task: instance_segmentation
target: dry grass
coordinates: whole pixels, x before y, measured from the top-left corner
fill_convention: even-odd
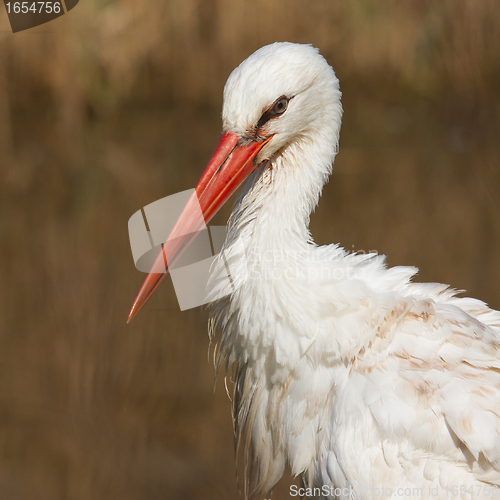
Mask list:
[[[213,370],[207,359],[206,314],[200,310],[178,312],[171,284],[165,284],[148,308],[129,326],[125,325],[126,312],[143,277],[132,268],[126,221],[140,206],[194,185],[218,137],[222,86],[232,68],[259,46],[279,39],[316,44],[338,72],[344,96],[345,117],[335,173],[311,225],[319,243],[339,241],[349,249],[375,249],[390,256],[389,264],[411,264],[421,267],[421,279],[447,282],[500,308],[500,219],[499,188],[500,17],[496,1],[384,2],[361,0],[346,2],[284,0],[247,2],[186,0],[101,2],[86,0],[66,16],[28,32],[9,35],[6,15],[0,16],[0,495],[1,499],[83,499],[236,498],[229,403],[221,384],[213,395]],[[286,480],[275,498],[288,498]],[[214,222],[223,224],[227,210]]]

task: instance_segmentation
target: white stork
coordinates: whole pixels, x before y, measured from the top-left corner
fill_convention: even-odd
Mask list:
[[[171,264],[192,239],[192,233],[204,223],[195,207],[198,201],[206,223],[244,180],[249,178],[231,216],[225,249],[246,277],[232,276],[236,283],[230,295],[213,303],[209,330],[216,340],[216,367],[234,368],[233,412],[236,442],[242,444],[247,460],[247,496],[260,497],[269,495],[288,465],[293,475],[301,477],[302,489],[292,489],[290,493],[319,498],[456,498],[467,499],[500,497],[500,314],[476,299],[455,297],[455,291],[442,284],[410,283],[415,267],[385,268],[383,256],[350,254],[337,245],[318,247],[312,242],[308,227],[310,214],[330,173],[338,145],[342,111],[338,79],[324,58],[311,46],[277,42],[259,49],[231,73],[224,90],[223,132],[213,156],[136,299],[128,319],[132,319],[164,277],[164,258]],[[224,265],[220,261],[214,268],[215,277]]]

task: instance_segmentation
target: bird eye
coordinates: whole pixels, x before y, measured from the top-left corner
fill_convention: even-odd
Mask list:
[[[290,99],[284,96],[282,96],[266,111],[263,114],[257,124],[257,128],[261,127],[271,119],[277,117],[281,116],[287,109],[288,103]]]
[[[270,115],[273,116],[278,116],[284,113],[287,109],[288,103],[288,99],[285,97],[281,97],[281,98],[277,100],[273,106],[270,111]]]

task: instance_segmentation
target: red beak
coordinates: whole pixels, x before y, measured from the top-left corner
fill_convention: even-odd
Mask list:
[[[194,191],[180,215],[170,234],[162,247],[162,252],[158,255],[135,300],[128,316],[128,323],[138,313],[166,276],[169,267],[175,263],[206,223],[208,223],[227,200],[241,184],[257,167],[254,160],[261,149],[271,138],[271,136],[259,142],[240,143],[237,134],[224,132],[221,136],[216,148]]]

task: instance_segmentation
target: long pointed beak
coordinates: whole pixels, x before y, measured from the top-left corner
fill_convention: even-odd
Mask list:
[[[172,267],[199,232],[211,219],[240,185],[257,167],[254,160],[259,152],[272,136],[260,141],[241,143],[236,133],[223,132],[214,152],[194,191],[180,215],[170,234],[164,244],[151,269],[139,291],[128,316],[129,323],[151,296],[166,276],[168,269]]]

